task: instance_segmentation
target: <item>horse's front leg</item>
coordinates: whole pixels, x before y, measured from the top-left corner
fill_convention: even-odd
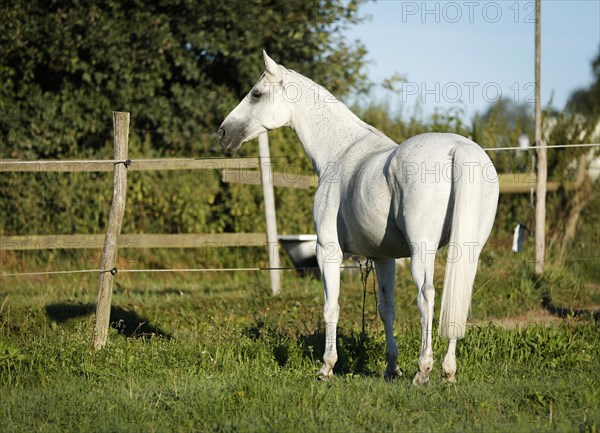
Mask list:
[[[395,317],[394,292],[395,282],[395,259],[374,260],[379,288],[378,311],[384,325],[386,341],[386,358],[387,364],[384,373],[384,378],[390,380],[402,376],[402,373],[397,364],[398,356],[398,348],[394,336],[393,324]]]
[[[338,243],[329,243],[323,244],[318,241],[316,250],[318,263],[323,277],[324,285],[324,311],[325,333],[325,350],[323,358],[324,364],[319,373],[319,379],[324,380],[330,379],[333,375],[333,368],[338,359],[337,354],[336,341],[337,325],[339,317],[339,304],[338,304],[340,280],[340,268],[343,256],[341,249]]]

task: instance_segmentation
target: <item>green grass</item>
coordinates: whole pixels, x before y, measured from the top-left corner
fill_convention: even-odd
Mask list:
[[[2,280],[0,323],[0,431],[269,431],[280,432],[315,431],[599,431],[600,420],[600,334],[597,322],[569,317],[559,326],[531,326],[509,330],[492,325],[474,326],[458,346],[458,384],[444,386],[440,380],[440,365],[445,349],[444,341],[434,338],[435,364],[430,386],[416,389],[410,382],[416,371],[419,346],[418,314],[409,270],[398,268],[396,335],[400,349],[399,364],[406,377],[391,383],[383,381],[384,343],[382,327],[375,314],[375,295],[368,293],[366,305],[366,333],[361,335],[362,289],[359,275],[346,273],[342,281],[339,356],[334,380],[326,384],[315,380],[323,350],[322,289],[318,280],[285,273],[283,295],[270,297],[266,273],[207,275],[118,275],[113,302],[113,327],[107,348],[95,354],[90,350],[97,277],[86,275]],[[596,293],[573,289],[573,283],[583,288],[583,280],[562,269],[537,282],[532,278],[529,264],[499,250],[482,261],[473,303],[473,319],[484,321],[538,309],[542,298],[549,288],[572,306],[594,301]],[[55,268],[84,266],[72,257],[61,257],[50,264]],[[441,287],[443,259],[439,260],[436,282]],[[185,257],[174,254],[173,260],[181,264]]]
[[[463,431],[467,430],[502,431],[519,426],[519,431],[591,431],[598,426],[598,371],[588,358],[577,359],[593,348],[592,330],[577,331],[533,329],[515,338],[506,337],[506,331],[491,329],[473,333],[474,337],[499,338],[517,343],[509,348],[519,353],[515,362],[508,356],[492,355],[473,356],[470,363],[463,361],[460,384],[446,387],[435,381],[428,388],[416,389],[407,379],[389,383],[373,375],[341,375],[329,384],[314,381],[315,365],[305,356],[303,347],[292,339],[256,339],[238,334],[235,342],[214,341],[206,342],[131,341],[115,338],[108,349],[95,356],[88,355],[88,342],[82,337],[61,335],[54,344],[32,342],[33,353],[18,366],[14,365],[10,392],[3,388],[2,407],[3,430],[80,431],[344,431]],[[578,350],[577,358],[549,356],[556,362],[552,367],[544,366],[544,355],[528,356],[533,341],[549,338],[559,345],[570,345],[569,351]],[[289,350],[286,363],[273,354],[282,345]],[[406,364],[412,356],[406,356],[401,363]]]
[[[564,312],[599,308],[600,294],[597,277],[600,260],[567,261],[565,266],[555,265],[552,248],[544,278],[533,276],[532,250],[516,255],[510,252],[510,237],[489,243],[481,260],[472,303],[472,326],[457,347],[458,384],[442,385],[439,368],[446,348],[443,340],[434,337],[435,364],[430,385],[419,389],[410,383],[417,367],[420,334],[414,287],[408,268],[398,267],[396,290],[396,336],[400,351],[399,364],[406,376],[391,383],[383,381],[384,339],[371,278],[365,306],[365,334],[361,333],[363,288],[358,273],[343,273],[338,345],[339,359],[332,382],[315,381],[324,347],[321,281],[297,276],[294,272],[284,272],[283,293],[275,298],[269,294],[267,273],[197,274],[117,274],[114,292],[111,330],[107,347],[96,354],[90,350],[98,278],[92,274],[0,279],[0,432],[128,431],[307,432],[342,431],[347,432],[430,431],[599,432],[600,420],[600,325],[586,316],[564,318],[557,326],[531,325],[508,329],[494,325],[499,319],[542,314],[548,302]],[[263,251],[153,251],[123,250],[119,268],[246,266],[266,265]],[[95,268],[99,258],[85,252],[10,253],[0,256],[2,272]],[[587,212],[568,257],[592,259],[597,256],[599,212]],[[436,261],[435,286],[443,284],[444,253]]]
[[[442,386],[435,371],[431,386],[420,389],[413,387],[408,377],[388,384],[381,377],[383,340],[371,333],[363,339],[354,331],[343,332],[340,354],[345,360],[340,365],[337,377],[330,384],[315,381],[320,347],[313,335],[289,335],[259,322],[250,327],[235,323],[235,318],[205,322],[197,327],[197,338],[125,338],[113,330],[107,349],[95,354],[90,353],[89,319],[46,330],[43,335],[15,338],[0,349],[0,357],[3,368],[0,413],[3,431],[338,431],[503,431],[518,426],[519,431],[594,431],[600,424],[599,354],[600,340],[597,327],[589,323],[547,328],[536,326],[510,332],[493,326],[473,328],[459,348],[459,384],[452,386]],[[400,364],[409,377],[414,373],[418,343],[417,329],[412,327],[398,332],[401,355]],[[443,348],[439,341],[436,347],[438,357]]]

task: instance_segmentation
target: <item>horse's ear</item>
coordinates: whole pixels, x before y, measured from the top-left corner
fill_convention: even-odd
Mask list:
[[[270,75],[270,81],[276,82],[280,82],[282,78],[280,66],[273,60],[269,57],[267,53],[263,49],[263,57],[267,74]]]

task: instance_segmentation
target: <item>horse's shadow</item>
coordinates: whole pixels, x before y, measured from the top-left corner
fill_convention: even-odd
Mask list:
[[[135,311],[126,309],[118,306],[112,306],[110,316],[110,326],[126,337],[133,338],[140,338],[159,337],[168,339],[172,339],[172,335],[160,328],[151,324],[149,320],[138,315]],[[63,323],[75,318],[85,317],[91,315],[95,312],[96,305],[91,303],[77,303],[61,302],[46,305],[45,310],[48,317],[52,320],[58,323]]]
[[[365,333],[354,331],[348,332],[338,332],[337,339],[337,344],[338,360],[335,365],[334,370],[335,374],[342,375],[357,375],[371,377],[377,377],[381,376],[381,372],[376,360],[384,353],[384,348],[379,345],[371,335]],[[304,350],[304,355],[314,360],[320,361],[324,355],[325,343],[325,330],[320,330],[316,332],[305,336],[299,336],[299,341],[301,346]]]
[[[580,317],[590,319],[594,321],[600,321],[600,310],[594,310],[590,309],[561,306],[554,303],[548,289],[542,286],[542,279],[534,277],[532,279],[535,288],[541,293],[541,305],[550,313],[561,318],[572,317]]]
[[[547,295],[542,296],[542,306],[550,313],[554,315],[562,318],[571,317],[579,317],[588,318],[595,321],[600,321],[600,310],[595,310],[560,306],[553,303],[552,299]]]
[[[337,342],[338,360],[334,368],[335,374],[344,376],[349,375],[356,375],[372,377],[380,376],[381,372],[376,360],[383,351],[383,347],[375,341],[373,337],[367,334],[351,331],[347,333],[338,329]],[[271,327],[260,321],[244,330],[245,335],[253,339],[264,339],[271,342],[273,356],[280,366],[285,366],[290,362],[290,358],[294,356],[292,346],[299,347],[301,356],[315,363],[321,362],[325,349],[325,330],[318,330],[310,334],[293,337],[275,328]]]

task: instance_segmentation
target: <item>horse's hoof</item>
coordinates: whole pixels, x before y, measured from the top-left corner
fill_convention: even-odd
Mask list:
[[[413,380],[413,385],[418,386],[423,386],[429,384],[429,376],[424,374],[418,371]]]
[[[442,383],[445,384],[454,384],[457,382],[456,377],[454,374],[450,374],[446,375],[447,374],[442,374]]]
[[[317,375],[317,380],[322,381],[328,381],[332,379],[333,377],[333,370],[327,366],[323,366],[320,370],[318,376]]]
[[[384,372],[384,380],[389,381],[391,381],[399,378],[403,376],[403,372],[396,365],[396,369],[390,370],[386,368]]]

